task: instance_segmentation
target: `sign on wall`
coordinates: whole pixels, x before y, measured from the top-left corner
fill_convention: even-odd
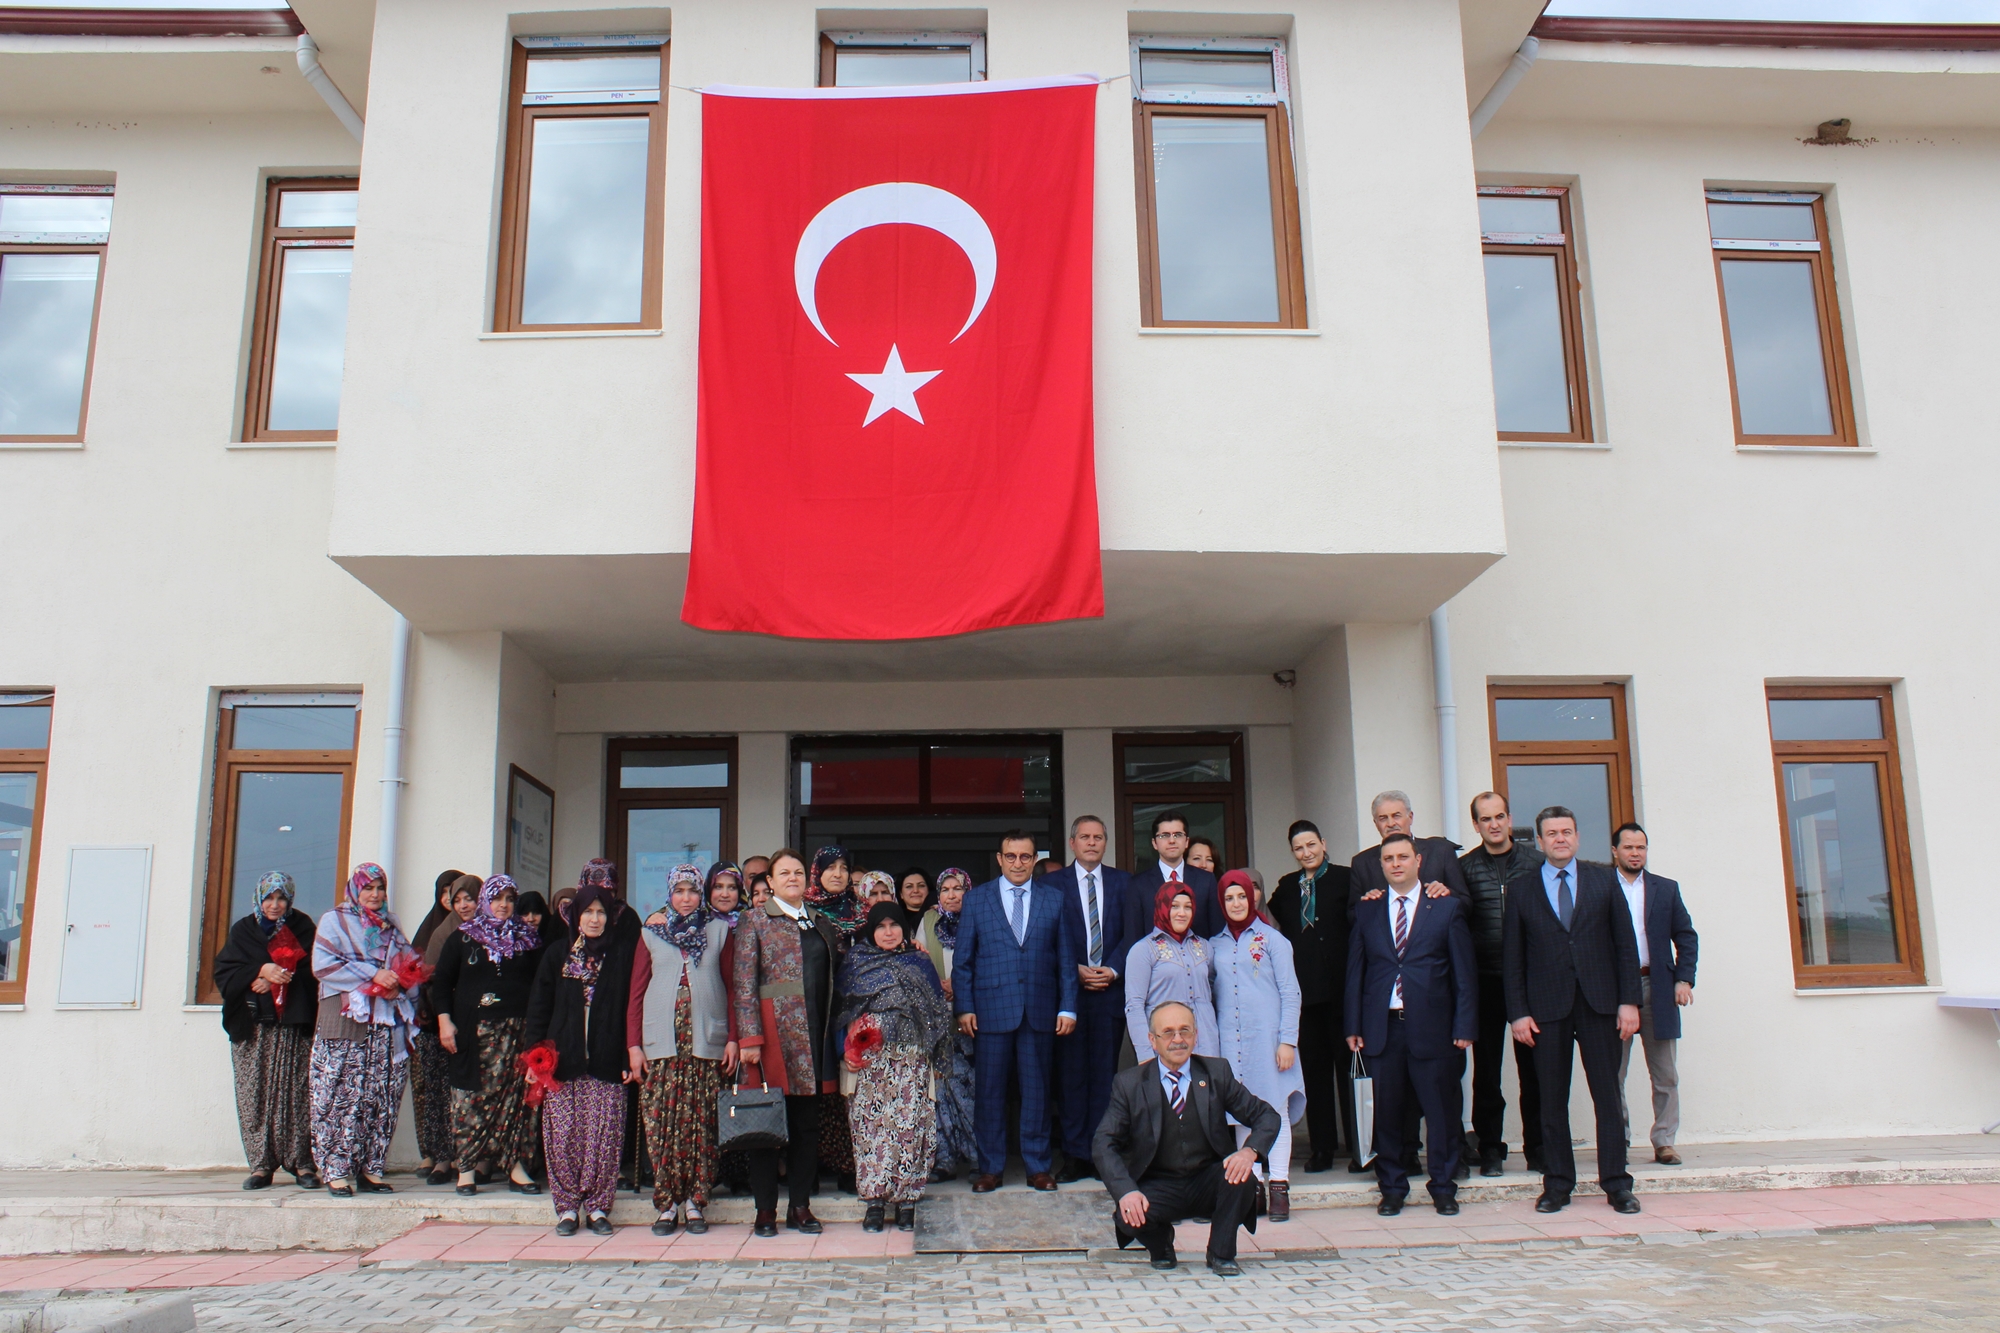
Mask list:
[[[515,881],[520,893],[533,891],[548,895],[551,887],[554,794],[552,789],[517,767],[510,765],[508,808],[509,812],[505,872]]]
[[[69,864],[63,957],[57,1007],[95,1009],[139,1008],[140,1002],[150,876],[151,846],[72,847]]]

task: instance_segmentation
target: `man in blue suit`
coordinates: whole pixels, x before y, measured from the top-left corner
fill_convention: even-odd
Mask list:
[[[1163,886],[1170,881],[1188,884],[1194,901],[1195,916],[1191,932],[1206,940],[1222,931],[1224,924],[1215,875],[1185,861],[1191,840],[1185,816],[1177,811],[1162,811],[1153,818],[1151,842],[1155,857],[1144,858],[1129,878],[1124,910],[1127,947],[1150,934],[1155,927],[1156,897]]]
[[[1422,851],[1408,833],[1392,832],[1383,838],[1379,857],[1388,888],[1368,891],[1357,903],[1348,962],[1346,1012],[1349,1049],[1367,1055],[1375,1089],[1374,1145],[1381,1198],[1377,1213],[1392,1217],[1401,1211],[1409,1189],[1403,1144],[1405,1099],[1414,1094],[1428,1128],[1429,1189],[1438,1214],[1457,1215],[1455,1175],[1461,1136],[1460,1072],[1463,1051],[1476,1041],[1478,976],[1471,936],[1459,898],[1429,896],[1422,891]]]
[[[1630,1141],[1630,1114],[1625,1102],[1626,1073],[1634,1044],[1643,1046],[1653,1098],[1654,1118],[1650,1139],[1658,1163],[1678,1166],[1682,1160],[1674,1147],[1680,1116],[1677,1070],[1677,1041],[1681,1034],[1679,1008],[1692,1004],[1699,942],[1677,882],[1647,871],[1648,839],[1642,826],[1627,822],[1613,834],[1613,850],[1618,879],[1634,921],[1640,963],[1641,1019],[1638,1042],[1626,1041],[1622,1047],[1618,1080],[1621,1109]]]
[[[1095,1132],[1108,1107],[1125,1030],[1123,971],[1132,940],[1125,934],[1123,917],[1127,878],[1123,871],[1102,864],[1108,844],[1108,827],[1095,815],[1081,815],[1072,822],[1069,843],[1074,862],[1045,879],[1062,894],[1062,930],[1076,967],[1079,988],[1076,1030],[1056,1041],[1060,1077],[1059,1112],[1060,1142],[1066,1161],[1057,1181],[1068,1184],[1094,1174],[1092,1155]]]
[[[1079,984],[1075,958],[1061,926],[1062,898],[1056,886],[1032,878],[1037,856],[1034,837],[1012,829],[1001,836],[999,855],[1002,876],[972,889],[965,896],[953,960],[953,1002],[961,1032],[974,1038],[975,1132],[979,1161],[973,1192],[988,1192],[1000,1186],[1007,1156],[1007,1099],[1011,1084],[1020,1094],[1020,1144],[1031,1188],[1053,1191],[1050,1092],[1054,1037],[1070,1035],[1076,1025]]]

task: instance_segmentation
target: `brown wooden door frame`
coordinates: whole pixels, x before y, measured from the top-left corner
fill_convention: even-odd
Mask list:
[[[1142,852],[1133,844],[1132,811],[1137,803],[1223,803],[1226,859],[1250,865],[1247,841],[1247,774],[1244,761],[1244,734],[1240,731],[1205,731],[1197,732],[1120,732],[1113,735],[1113,753],[1117,866],[1134,874],[1152,852],[1149,846]],[[1227,783],[1171,783],[1135,784],[1126,782],[1125,753],[1132,746],[1229,746],[1231,781]]]
[[[737,861],[739,768],[737,735],[723,736],[662,736],[622,735],[609,738],[606,748],[606,794],[604,805],[603,855],[617,867],[620,886],[626,885],[628,874],[627,811],[644,809],[721,808],[719,854],[722,860]],[[652,788],[625,790],[619,784],[620,758],[625,752],[649,750],[726,751],[729,771],[729,784],[722,788]]]

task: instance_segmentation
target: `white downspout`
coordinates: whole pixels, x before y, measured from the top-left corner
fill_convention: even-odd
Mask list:
[[[300,72],[319,94],[334,114],[359,143],[364,139],[364,120],[321,66],[319,60],[319,50],[313,36],[302,32],[297,41],[296,58]]]
[[[1456,709],[1452,681],[1448,603],[1434,610],[1429,617],[1433,668],[1442,824],[1444,836],[1455,842],[1460,840],[1458,777],[1456,767]]]
[[[1478,137],[1537,59],[1540,42],[1535,36],[1528,36],[1510,59],[1509,65],[1471,114],[1470,119],[1470,133],[1473,138]]]
[[[396,884],[401,798],[405,786],[403,758],[405,710],[408,682],[412,628],[406,616],[396,612],[393,621],[389,694],[385,712],[381,819],[377,861],[387,873],[391,886]]]

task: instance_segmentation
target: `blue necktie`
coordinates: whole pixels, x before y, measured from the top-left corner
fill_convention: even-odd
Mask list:
[[[1558,870],[1558,897],[1557,908],[1560,921],[1566,931],[1570,928],[1573,915],[1574,903],[1566,868]]]
[[[1025,886],[1010,886],[1013,902],[1010,918],[1010,924],[1018,945],[1025,945],[1025,923],[1023,912],[1026,894]]]

